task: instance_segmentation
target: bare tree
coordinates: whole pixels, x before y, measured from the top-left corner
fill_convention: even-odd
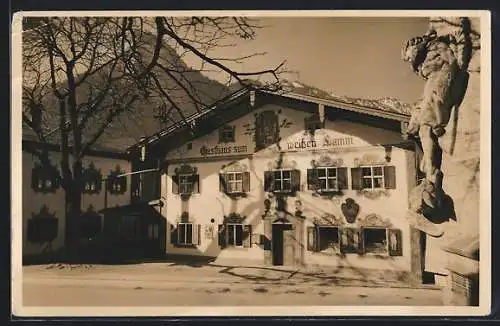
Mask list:
[[[198,111],[213,101],[203,93],[203,85],[189,81],[189,74],[216,70],[226,75],[228,84],[235,82],[246,88],[255,88],[257,84],[248,79],[270,76],[260,87],[276,89],[279,85],[278,75],[282,69],[283,63],[272,69],[252,72],[239,72],[229,66],[259,54],[238,58],[215,58],[209,53],[218,47],[231,46],[230,42],[236,38],[253,39],[258,25],[248,18],[236,17],[44,17],[40,18],[25,19],[25,30],[23,37],[23,124],[31,130],[42,144],[57,143],[60,149],[61,185],[65,192],[66,246],[72,249],[78,231],[76,219],[81,213],[82,177],[82,160],[114,121],[120,116],[140,109],[140,104],[149,101],[168,107],[163,118],[176,122],[174,116],[185,119],[184,108],[187,99]],[[49,153],[44,146],[29,149],[44,164],[49,164]],[[189,68],[179,62],[186,56],[190,56],[200,63],[199,67]],[[183,96],[173,96],[180,91]]]

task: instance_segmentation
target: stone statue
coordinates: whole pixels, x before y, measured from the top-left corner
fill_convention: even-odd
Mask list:
[[[464,46],[467,36],[464,28],[460,28],[456,35],[444,35],[438,36],[435,30],[431,29],[424,35],[420,37],[414,37],[406,42],[402,50],[402,59],[410,63],[414,72],[420,76],[426,81],[422,97],[413,108],[405,136],[419,138],[423,155],[420,165],[420,169],[425,175],[425,180],[411,191],[409,210],[407,216],[412,226],[432,236],[439,237],[444,233],[432,220],[432,215],[441,215],[443,199],[445,195],[442,189],[442,180],[441,163],[442,149],[438,139],[444,135],[454,106],[460,103],[465,91],[464,76],[468,64],[466,56],[463,52],[467,50]],[[466,25],[466,19],[462,19],[462,24]]]

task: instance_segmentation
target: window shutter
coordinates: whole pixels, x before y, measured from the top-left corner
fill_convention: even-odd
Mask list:
[[[250,248],[252,245],[252,226],[250,225],[244,225],[243,228],[243,247],[246,248]]]
[[[356,232],[358,237],[357,242],[355,245],[357,248],[358,254],[362,255],[363,253],[364,255],[364,233],[362,228],[359,228],[354,231]]]
[[[201,244],[200,243],[200,224],[192,224],[192,236],[191,243],[197,245]]]
[[[345,167],[341,167],[337,168],[337,173],[338,189],[340,190],[344,189],[348,189],[348,185],[347,168]]]
[[[318,248],[317,242],[318,244],[317,233],[317,228],[315,227],[307,227],[307,250],[310,251],[317,251],[317,246]]]
[[[219,175],[219,188],[220,192],[224,192],[224,194],[227,190],[227,174],[221,173]]]
[[[174,175],[173,177],[172,175],[172,193],[175,194],[179,194],[179,177],[178,175]]]
[[[200,193],[200,187],[199,176],[200,175],[196,174],[192,176],[193,180],[193,193]]]
[[[396,177],[395,166],[384,166],[384,174],[385,188],[388,189],[396,189]]]
[[[300,170],[292,170],[291,173],[291,188],[292,192],[295,192],[300,191],[300,174],[301,176]]]
[[[197,227],[197,244],[200,245],[201,245],[201,224],[198,224]]]
[[[358,168],[360,167],[356,168],[351,168],[351,172],[352,188],[354,190],[361,190],[362,188],[362,168]]]
[[[225,225],[223,224],[219,224],[218,227],[218,243],[221,248],[225,248],[226,246],[226,238]]]
[[[402,231],[399,229],[389,229],[389,238],[388,242],[389,246],[389,255],[392,256],[402,256]]]
[[[38,183],[40,175],[39,174],[39,169],[35,168],[33,168],[32,171],[31,183],[32,189],[37,190],[38,188]]]
[[[316,167],[311,169],[307,169],[307,184],[308,190],[317,190],[318,188],[318,175]]]
[[[273,171],[265,171],[264,176],[264,190],[267,192],[272,192],[274,189],[274,176]]]
[[[171,229],[170,236],[171,244],[172,244],[176,245],[178,240],[178,232],[176,225],[172,224],[170,227]]]
[[[250,172],[243,172],[243,192],[249,192],[250,190]]]

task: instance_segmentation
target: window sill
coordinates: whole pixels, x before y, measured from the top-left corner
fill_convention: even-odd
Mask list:
[[[196,249],[197,247],[197,245],[193,244],[174,244],[173,246],[177,248],[183,248],[192,249]]]

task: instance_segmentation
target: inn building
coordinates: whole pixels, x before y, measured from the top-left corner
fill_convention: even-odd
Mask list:
[[[409,119],[408,114],[350,103],[333,98],[319,97],[293,92],[280,93],[240,90],[219,103],[187,118],[187,122],[175,124],[135,145],[132,149],[142,148],[159,162],[161,169],[161,198],[164,208],[161,213],[165,221],[164,250],[167,255],[187,255],[213,257],[255,264],[300,266],[323,265],[364,269],[378,269],[403,273],[418,279],[422,274],[421,232],[412,229],[405,218],[409,191],[417,184],[417,162],[414,142],[403,139],[402,133]]]

